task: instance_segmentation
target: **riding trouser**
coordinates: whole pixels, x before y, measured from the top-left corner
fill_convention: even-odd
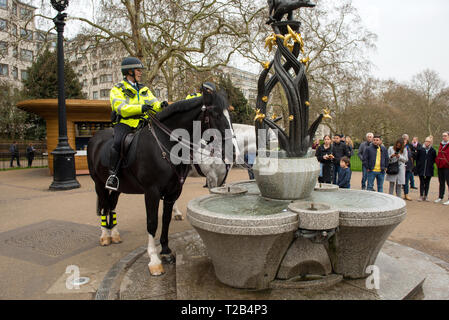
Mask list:
[[[121,145],[122,141],[126,135],[132,131],[131,127],[127,125],[122,123],[119,123],[114,126],[114,134],[110,160],[110,168],[111,174],[117,174],[118,169],[117,167],[119,159],[120,161]]]

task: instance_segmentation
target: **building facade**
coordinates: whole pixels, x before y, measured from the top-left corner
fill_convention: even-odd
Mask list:
[[[50,42],[53,49],[56,45],[56,35],[39,30],[35,27],[34,13],[37,8],[16,0],[0,0],[0,79],[9,83],[14,87],[18,88],[22,87],[22,80],[27,79],[28,75],[27,68],[30,67],[45,43]]]
[[[109,43],[104,45],[91,43],[90,42],[84,43],[78,39],[74,39],[66,44],[66,56],[72,64],[75,71],[78,75],[80,81],[83,85],[83,91],[89,99],[97,100],[105,100],[109,99],[109,90],[123,78],[120,69],[120,65],[123,58],[129,55],[119,44],[113,46]],[[255,103],[257,96],[257,81],[258,75],[232,67],[231,66],[221,67],[217,73],[222,73],[229,75],[234,85],[240,88],[252,107],[255,107]],[[158,81],[163,77],[159,77],[154,81],[155,85],[151,89],[153,94],[161,100],[168,100],[167,89],[163,86],[163,81]]]

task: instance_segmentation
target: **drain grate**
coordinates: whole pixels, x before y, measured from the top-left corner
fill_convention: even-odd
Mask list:
[[[43,265],[50,265],[64,259],[95,247],[98,245],[99,231],[98,227],[57,220],[48,220],[43,222],[8,231],[0,234],[0,255],[2,255]]]

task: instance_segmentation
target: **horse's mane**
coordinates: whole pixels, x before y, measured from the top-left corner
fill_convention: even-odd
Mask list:
[[[196,108],[203,107],[203,97],[197,97],[192,99],[182,100],[178,101],[171,104],[166,108],[160,112],[155,115],[161,122],[176,114],[191,111]],[[213,105],[220,110],[224,110],[228,108],[228,103],[227,98],[224,92],[221,91],[214,95],[213,100],[214,100]]]
[[[203,102],[203,98],[201,97],[196,97],[198,98],[194,98],[186,100],[181,100],[173,103],[160,112],[156,114],[156,117],[161,121],[163,121],[175,114],[186,112],[199,107],[202,106]]]

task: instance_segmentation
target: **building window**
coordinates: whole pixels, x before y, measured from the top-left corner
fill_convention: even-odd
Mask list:
[[[7,8],[7,0],[0,0],[0,8]]]
[[[97,70],[97,65],[95,62],[92,66],[92,70],[95,71]]]
[[[32,15],[32,14],[31,10],[22,7],[21,9],[20,7],[20,18],[23,19],[30,19]]]
[[[28,72],[25,70],[21,70],[21,79],[23,80],[27,80],[28,78]]]
[[[7,31],[7,21],[3,19],[0,19],[0,31]]]
[[[8,43],[4,41],[0,41],[0,56],[3,56],[4,57],[8,55]]]
[[[98,99],[98,91],[94,91],[93,94],[93,99]]]
[[[3,76],[9,76],[9,74],[8,65],[4,64],[0,64],[0,75]]]
[[[20,54],[20,58],[24,61],[32,62],[33,60],[33,51],[28,50],[24,49],[21,49]]]
[[[12,75],[13,79],[17,80],[18,78],[18,68],[16,67],[12,67]]]
[[[100,61],[100,66],[99,64],[100,69],[102,69],[111,68],[112,66],[112,61],[110,60],[104,60]]]
[[[109,96],[110,90],[108,89],[102,89],[101,91],[100,89],[100,94],[101,98],[109,98]]]
[[[100,83],[105,83],[112,82],[112,74],[103,74],[105,75],[101,75],[100,78]]]
[[[35,34],[35,39],[38,41],[45,41],[45,37],[46,38],[44,33],[42,32],[40,32],[36,31]]]
[[[18,33],[17,32],[17,26],[13,24],[11,26],[11,34],[17,37]]]
[[[82,72],[85,73],[87,72],[87,66],[83,66],[82,68]]]
[[[98,78],[93,78],[92,81],[92,85],[97,85],[98,83]]]
[[[25,39],[26,40],[33,40],[33,33],[32,31],[21,28],[20,32],[21,38]]]
[[[15,46],[13,46],[12,53],[13,57],[16,58],[18,57],[18,49],[17,45]]]
[[[12,13],[17,16],[17,4],[14,2],[13,1],[12,8]]]

